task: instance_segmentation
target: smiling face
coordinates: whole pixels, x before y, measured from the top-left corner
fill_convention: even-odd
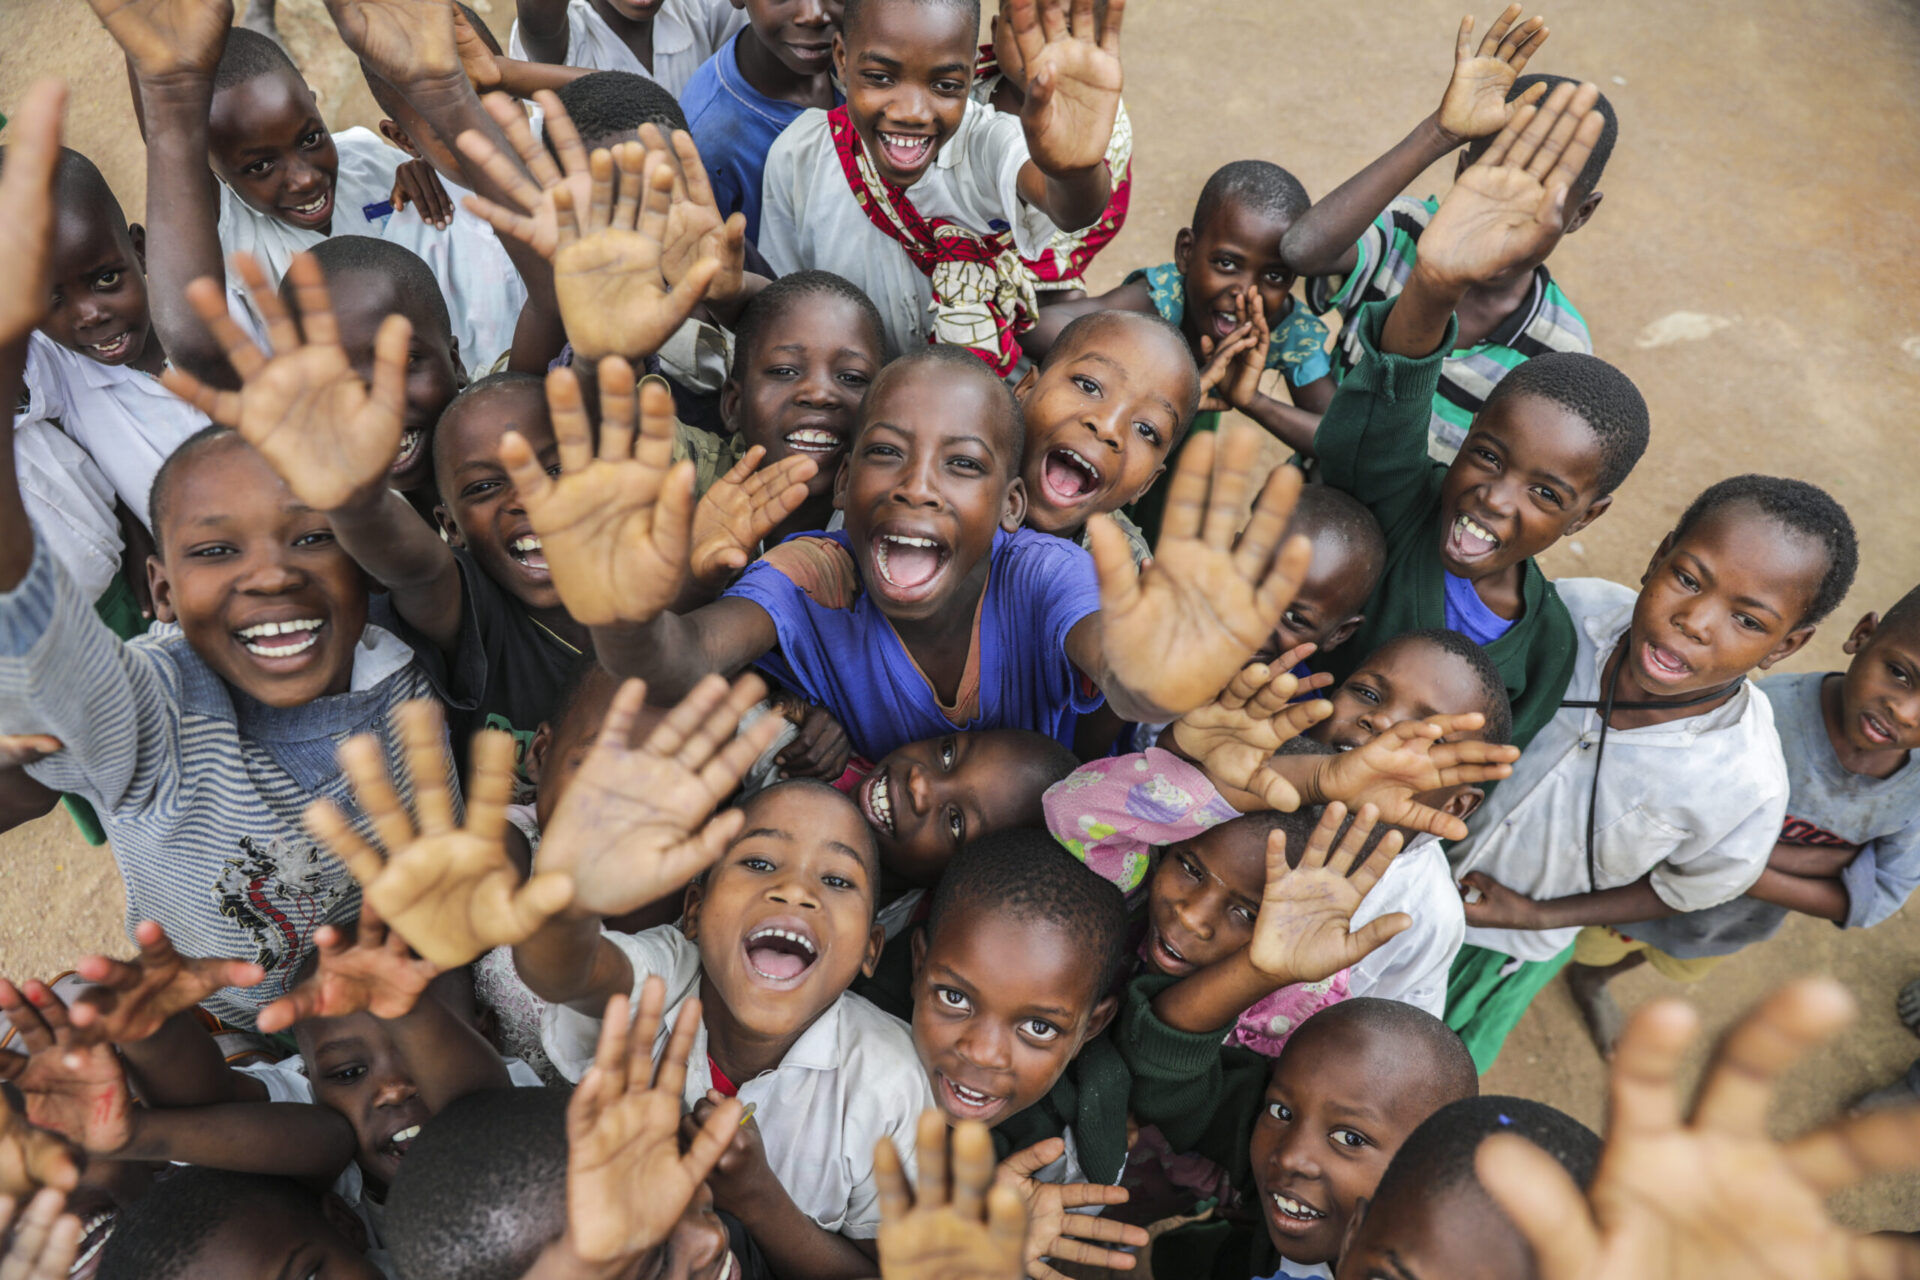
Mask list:
[[[975,1119],[992,1126],[1026,1109],[1046,1095],[1086,1041],[1103,1030],[1116,1008],[1116,999],[1093,992],[1087,960],[1071,937],[1057,925],[1030,919],[1015,919],[980,904],[956,904],[940,919],[937,935],[914,934],[913,1039],[939,1108],[953,1121]]]
[[[834,35],[842,16],[843,3],[839,0],[745,0],[745,8],[755,37],[789,70],[797,76],[810,77],[824,74],[832,68]]]
[[[435,310],[420,299],[410,297],[391,280],[370,272],[347,271],[333,273],[326,277],[342,347],[357,376],[370,383],[373,371],[375,337],[385,317],[397,313],[407,317],[412,326],[406,369],[404,431],[400,453],[389,472],[389,486],[406,493],[424,489],[434,476],[430,436],[444,409],[468,380],[458,354],[458,345]]]
[[[1076,535],[1091,515],[1115,510],[1138,499],[1165,469],[1168,453],[1197,400],[1198,376],[1189,353],[1179,347],[1171,331],[1146,317],[1114,312],[1106,322],[1076,330],[1072,349],[1054,351],[1042,369],[1030,372],[1018,387],[1028,439],[1023,470],[1030,528],[1065,536]]]
[[[269,706],[294,707],[348,689],[354,653],[367,617],[367,586],[359,568],[339,546],[326,516],[296,501],[267,463],[236,436],[205,442],[169,476],[159,554],[149,559],[149,580],[159,620],[178,623],[195,652],[225,681]]]
[[[1722,686],[1757,668],[1766,669],[1799,649],[1814,632],[1802,623],[1828,569],[1827,549],[1816,539],[1794,532],[1749,503],[1734,502],[1704,514],[1678,539],[1669,534],[1647,569],[1634,609],[1617,697],[1624,701],[1678,700]]]
[[[930,167],[940,149],[957,130],[965,114],[976,55],[977,31],[964,6],[911,3],[900,0],[865,0],[855,26],[835,36],[833,61],[836,77],[844,84],[850,119],[880,178],[899,187],[911,187]]]
[[[1250,941],[1265,885],[1265,834],[1251,823],[1231,821],[1209,829],[1191,840],[1164,848],[1149,884],[1148,930],[1143,951],[1146,962],[1156,971],[1181,977],[1236,953]]]
[[[1485,711],[1485,694],[1476,671],[1463,658],[1428,643],[1391,641],[1375,650],[1331,695],[1333,715],[1309,729],[1306,736],[1341,751],[1353,749],[1404,720]]]
[[[828,499],[856,428],[860,403],[885,360],[865,314],[852,300],[829,293],[809,293],[791,299],[780,312],[754,330],[753,346],[741,362],[739,378],[729,378],[722,391],[721,410],[725,423],[750,445],[766,448],[765,467],[797,454],[813,459],[819,468],[808,484],[810,500]]]
[[[515,381],[482,390],[459,402],[438,424],[432,449],[437,487],[442,499],[434,513],[452,546],[468,549],[484,572],[531,609],[544,610],[560,606],[541,546],[518,494],[499,459],[499,441],[508,430],[522,434],[550,474],[558,471],[557,448],[543,385],[536,380]]]
[[[865,586],[884,615],[897,622],[940,617],[960,601],[970,610],[983,588],[995,531],[1018,529],[1025,513],[1024,490],[1017,474],[1019,444],[1004,391],[981,364],[974,371],[942,359],[920,359],[893,365],[869,392],[850,459],[839,473],[835,493]]]
[[[1338,1020],[1317,1029],[1309,1019],[1290,1039],[1269,1080],[1265,1107],[1251,1134],[1249,1156],[1269,1237],[1283,1256],[1302,1265],[1335,1261],[1357,1202],[1372,1195],[1392,1156],[1415,1127],[1442,1104],[1429,1085],[1430,1055],[1408,1052],[1408,1041],[1360,1023]]]
[[[218,92],[213,96],[208,129],[210,157],[214,171],[252,209],[298,229],[330,234],[339,157],[309,87],[291,69],[263,74]]]
[[[51,308],[38,327],[44,334],[67,349],[103,364],[116,366],[145,363],[151,332],[144,259],[139,244],[115,212],[97,201],[85,202],[61,202],[57,209],[53,247],[53,288]]]
[[[1200,337],[1208,336],[1218,343],[1239,326],[1237,303],[1250,287],[1260,295],[1268,324],[1277,323],[1291,304],[1290,291],[1297,276],[1286,266],[1279,251],[1282,238],[1291,225],[1291,219],[1252,207],[1240,199],[1223,199],[1204,225],[1182,229],[1176,237],[1175,263],[1184,280],[1185,302],[1181,327],[1198,359]]]
[[[889,876],[909,885],[932,887],[953,855],[967,842],[996,831],[1043,823],[1041,800],[1046,789],[1063,776],[1058,746],[1036,734],[1015,729],[955,733],[904,745],[883,758],[853,796],[874,833],[883,867]]]
[[[1499,399],[1482,411],[1443,480],[1439,516],[1440,558],[1447,573],[1477,581],[1506,572],[1591,523],[1611,505],[1611,496],[1597,492],[1603,458],[1591,427],[1577,414],[1550,400],[1516,393]]]
[[[714,867],[688,891],[684,930],[699,947],[704,981],[718,998],[708,1000],[707,1016],[765,1040],[796,1038],[862,973],[870,973],[885,937],[873,918],[878,863],[863,819],[845,797],[823,786],[789,783],[764,791],[747,803],[745,828]]]
[[[1884,622],[1869,614],[1857,623],[1845,646],[1853,658],[1840,681],[1838,731],[1855,752],[1866,754],[1910,751],[1920,746],[1920,610],[1903,617],[1891,616]],[[1829,733],[1836,727],[1830,719]]]
[[[1364,619],[1362,611],[1378,578],[1378,566],[1346,539],[1336,536],[1316,536],[1310,530],[1306,533],[1315,540],[1309,573],[1297,595],[1283,613],[1278,627],[1250,661],[1272,664],[1281,655],[1302,644],[1314,643],[1318,655],[1326,654],[1348,640]]]

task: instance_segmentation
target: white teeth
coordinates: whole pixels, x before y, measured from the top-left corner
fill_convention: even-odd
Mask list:
[[[923,548],[935,548],[939,545],[933,539],[906,535],[886,535],[886,540],[905,546]]]
[[[809,956],[816,955],[816,949],[811,940],[796,932],[789,930],[770,928],[764,928],[749,935],[747,942],[752,943],[768,937],[778,938],[793,942],[802,947]]]
[[[968,1088],[949,1078],[947,1082],[956,1096],[963,1102],[973,1106],[981,1106],[992,1100],[992,1095]]]
[[[537,536],[527,535],[513,541],[510,545],[510,550],[517,552],[534,552],[542,549],[542,543]]]
[[[408,430],[403,433],[400,450],[394,465],[399,466],[411,461],[419,449],[425,434],[419,430]]]
[[[802,428],[788,434],[785,438],[789,445],[799,450],[811,452],[826,452],[838,449],[841,444],[841,438],[832,432],[821,429],[809,428]]]
[[[1303,1220],[1310,1220],[1324,1217],[1324,1214],[1276,1192],[1271,1194],[1272,1200],[1282,1213],[1290,1217]]]
[[[877,778],[870,792],[870,801],[876,816],[880,817],[889,832],[894,832],[894,820],[891,806],[890,789],[890,776],[883,771]]]
[[[1480,539],[1497,545],[1499,540],[1495,535],[1478,524],[1469,517],[1463,514],[1458,519],[1459,526],[1470,535]]]
[[[931,145],[932,138],[922,135],[904,135],[880,133],[879,138],[889,146],[913,150],[919,150]]]
[[[1072,448],[1062,446],[1059,451],[1063,454],[1075,465],[1090,474],[1097,483],[1101,477],[1101,473],[1096,465]]]
[[[391,1144],[396,1145],[410,1141],[417,1137],[421,1130],[421,1126],[415,1125],[397,1132],[389,1140]]]
[[[267,622],[246,628],[237,633],[243,639],[267,637],[296,632],[310,632],[318,630],[324,623],[319,619],[300,619],[283,622]]]
[[[734,1269],[734,1257],[730,1249],[723,1261],[723,1268],[716,1280],[732,1280]]]
[[[305,215],[318,212],[326,203],[327,197],[323,192],[308,203],[292,207],[294,212]]]

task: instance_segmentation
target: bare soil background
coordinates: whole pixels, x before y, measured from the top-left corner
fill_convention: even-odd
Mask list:
[[[1853,594],[1791,669],[1837,669],[1844,635],[1861,612],[1882,609],[1920,577],[1915,420],[1920,419],[1920,282],[1911,251],[1920,145],[1920,16],[1895,0],[1833,0],[1813,23],[1804,5],[1777,0],[1672,5],[1649,0],[1565,0],[1546,9],[1553,36],[1531,69],[1596,79],[1619,111],[1621,134],[1596,219],[1556,253],[1554,272],[1591,325],[1598,351],[1636,379],[1654,411],[1654,444],[1608,516],[1546,559],[1554,576],[1598,575],[1632,583],[1684,504],[1707,483],[1744,470],[1799,476],[1825,486],[1847,505],[1861,532],[1863,567]],[[1127,11],[1128,104],[1136,130],[1136,190],[1128,227],[1094,268],[1094,284],[1107,288],[1131,268],[1166,260],[1205,177],[1227,160],[1264,157],[1292,169],[1318,197],[1399,138],[1436,103],[1447,78],[1459,0],[1353,0],[1339,5],[1260,0],[1133,0]],[[1903,1069],[1920,1047],[1893,1017],[1893,993],[1920,970],[1920,924],[1911,908],[1873,931],[1846,933],[1806,918],[1685,990],[1716,1031],[1776,983],[1801,973],[1831,972],[1856,991],[1861,1023],[1794,1073],[1775,1116],[1779,1133],[1796,1132]],[[125,952],[119,878],[106,851],[86,848],[59,812],[0,839],[0,974],[51,975],[94,948]],[[32,77],[56,73],[74,85],[67,141],[98,161],[135,220],[144,204],[143,159],[119,55],[82,0],[5,0],[0,9],[0,109],[11,107]],[[1602,1114],[1604,1072],[1558,982],[1543,994],[1484,1083],[1488,1091],[1543,1098],[1597,1126]],[[374,104],[316,0],[281,0],[281,28],[335,128],[376,123]],[[1920,1177],[1888,1177],[1836,1200],[1845,1219],[1867,1228],[1920,1229]],[[1644,968],[1616,985],[1628,1007],[1672,987]],[[504,44],[512,0],[473,0]],[[1445,189],[1451,161],[1409,188],[1416,195]]]

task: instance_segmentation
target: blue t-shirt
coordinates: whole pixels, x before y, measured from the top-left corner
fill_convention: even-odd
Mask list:
[[[762,201],[762,176],[768,152],[775,138],[806,109],[801,105],[767,97],[747,83],[740,71],[737,57],[738,43],[752,33],[745,27],[694,72],[680,96],[681,106],[712,186],[718,208],[723,218],[738,210],[745,213],[747,241],[757,242]],[[836,89],[835,105],[843,99]]]
[[[1503,618],[1492,611],[1479,596],[1471,580],[1447,573],[1444,577],[1444,619],[1447,627],[1461,633],[1481,646],[1486,646],[1499,639],[1514,625],[1514,620]]]
[[[895,631],[864,590],[845,611],[821,607],[775,567],[762,561],[751,564],[725,595],[750,600],[765,609],[775,623],[779,645],[756,664],[771,679],[825,707],[844,726],[855,751],[873,762],[899,746],[961,729],[1021,728],[1043,733],[1070,747],[1078,717],[1102,704],[1103,695],[1088,688],[1066,654],[1065,643],[1073,626],[1099,609],[1097,581],[1090,555],[1068,540],[1022,528],[1011,534],[996,531],[980,624],[979,714],[959,727],[947,718]],[[825,535],[848,547],[848,535],[837,532]]]

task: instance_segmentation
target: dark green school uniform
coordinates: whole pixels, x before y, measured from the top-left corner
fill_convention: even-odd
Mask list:
[[[1362,355],[1340,387],[1316,431],[1314,447],[1324,482],[1353,494],[1370,508],[1384,530],[1388,554],[1383,577],[1366,604],[1365,619],[1356,635],[1326,657],[1326,667],[1342,681],[1379,645],[1407,631],[1445,627],[1444,568],[1441,561],[1440,494],[1446,467],[1428,458],[1428,429],[1432,401],[1447,353],[1454,348],[1456,324],[1432,355],[1419,359],[1380,353],[1377,343],[1392,302],[1366,305],[1355,319]],[[1531,558],[1522,565],[1522,614],[1505,634],[1484,648],[1504,679],[1512,703],[1514,744],[1523,747],[1557,711],[1573,668],[1576,643],[1572,619],[1549,581]]]

